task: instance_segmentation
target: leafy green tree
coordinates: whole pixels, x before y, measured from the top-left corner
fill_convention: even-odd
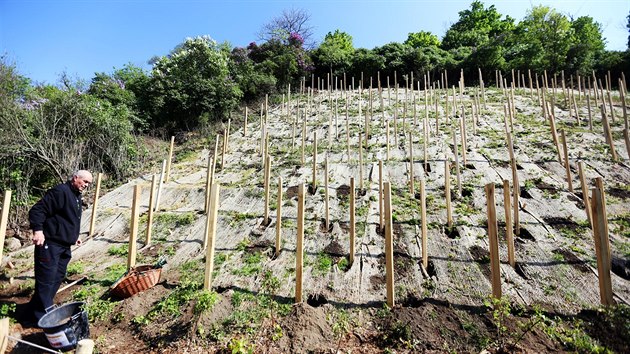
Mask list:
[[[285,90],[290,83],[293,87],[297,87],[301,79],[312,71],[313,67],[311,59],[303,46],[303,38],[297,33],[291,33],[286,41],[275,39],[266,42],[259,46],[255,43],[251,43],[247,48],[249,52],[248,56],[256,63],[256,69],[266,73],[272,74],[276,81],[276,88],[279,90]]]
[[[409,33],[407,40],[403,43],[413,48],[422,48],[426,47],[439,46],[440,42],[437,36],[428,31],[418,31],[420,32]]]
[[[518,45],[513,51],[513,57],[512,61],[521,65],[526,65],[541,73],[545,69],[553,72],[557,72],[566,68],[567,61],[566,58],[571,47],[574,36],[574,30],[570,22],[567,17],[546,6],[537,6],[530,9],[524,19],[518,24],[515,35],[518,39]]]
[[[355,49],[355,52],[350,69],[347,76],[347,82],[346,84],[348,87],[352,77],[359,78],[362,72],[368,77],[371,76],[376,77],[377,72],[381,71],[381,80],[385,81],[383,71],[385,68],[385,59],[382,55],[378,54],[373,50],[362,48]],[[354,84],[357,85],[358,81]]]
[[[390,81],[393,85],[394,72],[395,72],[399,83],[404,83],[402,79],[403,75],[409,74],[412,69],[408,64],[408,57],[413,48],[405,44],[396,42],[392,42],[373,49],[374,53],[383,57],[385,67],[381,73],[381,77],[386,76],[390,76]]]
[[[461,64],[467,78],[477,78],[477,72],[478,68],[485,72],[486,77],[496,69],[504,70],[506,66],[505,57],[509,39],[514,29],[514,19],[508,16],[502,19],[502,16],[493,5],[486,8],[481,1],[473,1],[469,9],[459,12],[459,20],[448,29],[442,41],[441,47],[451,53],[455,62]]]
[[[161,57],[154,62],[148,93],[154,127],[161,127],[171,130],[183,129],[188,130],[204,125],[210,121],[219,119],[227,116],[229,111],[235,108],[243,94],[234,79],[230,75],[229,66],[230,50],[227,44],[219,45],[213,40],[206,36],[187,39],[179,45],[167,56]]]
[[[232,76],[237,82],[241,91],[242,91],[244,100],[251,101],[269,94],[276,92],[277,81],[272,72],[269,71],[267,67],[256,63],[249,57],[249,49],[245,48],[236,48],[232,50],[230,64],[230,72]]]
[[[601,56],[604,51],[605,47],[604,41],[602,35],[602,29],[600,24],[594,21],[592,17],[588,16],[582,16],[572,21],[571,26],[575,37],[571,40],[571,45],[567,53],[567,69],[585,75],[590,74],[594,67],[597,58]]]
[[[318,48],[314,51],[313,55],[316,66],[321,67],[326,69],[334,75],[339,75],[345,72],[349,69],[354,51],[353,40],[351,36],[345,32],[342,32],[337,29],[336,31],[327,33],[323,41]]]
[[[486,9],[482,1],[473,1],[469,10],[464,10],[459,12],[459,20],[448,29],[442,41],[442,48],[448,50],[458,48],[463,46],[468,47],[478,47],[489,43],[492,38],[499,36],[504,35],[513,29],[514,25],[514,20],[507,15],[505,19],[501,19],[502,15],[497,11],[493,4]]]

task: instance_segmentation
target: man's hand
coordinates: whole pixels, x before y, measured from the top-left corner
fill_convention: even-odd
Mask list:
[[[44,244],[45,238],[43,231],[39,230],[41,231],[34,231],[33,234],[32,239],[35,246],[40,246]]]

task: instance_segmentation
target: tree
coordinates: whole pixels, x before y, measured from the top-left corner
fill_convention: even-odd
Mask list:
[[[628,37],[628,41],[627,46],[629,50],[630,48],[630,12],[629,15],[627,17],[627,21],[626,28],[628,28],[629,33]]]
[[[602,35],[602,29],[600,24],[594,21],[592,17],[588,16],[582,16],[570,22],[573,30],[574,37],[571,41],[571,45],[567,53],[567,68],[571,71],[577,72],[583,75],[589,75],[593,69],[597,58],[601,56],[605,49],[605,45]]]
[[[402,83],[402,75],[409,74],[411,68],[407,65],[408,63],[406,59],[413,48],[405,44],[396,42],[392,42],[373,49],[374,53],[383,57],[385,65],[383,72],[381,72],[381,77],[386,76],[390,76],[393,81],[394,75],[395,71],[399,82],[397,83]]]
[[[296,33],[291,33],[285,40],[275,39],[266,42],[259,46],[253,42],[248,46],[248,55],[256,64],[256,70],[271,74],[276,80],[276,88],[280,90],[285,90],[290,83],[294,88],[299,84],[300,80],[314,69],[310,57],[303,46],[303,41],[300,35]]]
[[[514,52],[514,60],[530,67],[540,72],[546,69],[552,72],[558,72],[566,68],[567,63],[566,59],[574,37],[574,30],[570,22],[567,17],[546,6],[537,6],[532,8],[518,25],[516,30],[519,46]]]
[[[266,42],[274,40],[287,44],[289,36],[293,33],[297,34],[302,38],[305,48],[310,49],[315,48],[315,43],[313,40],[313,28],[309,23],[311,15],[307,10],[293,8],[289,10],[284,9],[279,16],[275,17],[269,22],[263,25],[258,34],[258,39]]]
[[[509,32],[514,28],[514,20],[508,16],[502,20],[502,16],[495,8],[493,4],[486,9],[481,1],[472,1],[470,10],[459,11],[459,20],[448,29],[442,41],[442,48],[446,50],[454,49],[462,46],[475,48],[489,43],[491,39]]]
[[[408,34],[408,39],[403,43],[410,46],[413,48],[418,48],[435,46],[439,46],[440,42],[437,36],[427,31],[421,31],[417,32]]]
[[[219,45],[213,40],[206,36],[189,38],[175,48],[168,56],[160,57],[155,63],[152,69],[152,75],[148,94],[151,108],[154,127],[163,127],[169,130],[183,129],[187,130],[199,127],[212,120],[216,120],[227,116],[230,110],[238,104],[242,94],[234,78],[230,76],[229,65],[230,50],[228,44]]]
[[[341,74],[349,69],[354,52],[353,41],[352,37],[348,34],[337,29],[334,33],[330,32],[326,34],[324,40],[317,49],[313,53],[314,60],[317,66],[325,67],[333,75],[337,75]]]

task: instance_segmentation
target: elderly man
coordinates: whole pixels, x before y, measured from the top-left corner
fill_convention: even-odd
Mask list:
[[[82,208],[81,192],[92,183],[92,174],[86,170],[80,170],[75,172],[67,182],[56,186],[47,191],[43,198],[32,207],[29,213],[30,228],[33,232],[32,240],[35,246],[34,256],[35,270],[35,291],[30,303],[35,318],[38,322],[49,307],[53,305],[54,297],[62,281],[65,277],[67,266],[71,258],[71,245],[82,243],[79,237]]]

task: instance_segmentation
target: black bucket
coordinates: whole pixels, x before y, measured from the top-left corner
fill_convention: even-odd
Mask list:
[[[89,325],[87,313],[83,308],[85,302],[73,302],[52,309],[45,314],[38,322],[38,326],[43,329],[50,345],[54,348],[61,351],[67,351],[75,348],[79,340],[89,337]]]

